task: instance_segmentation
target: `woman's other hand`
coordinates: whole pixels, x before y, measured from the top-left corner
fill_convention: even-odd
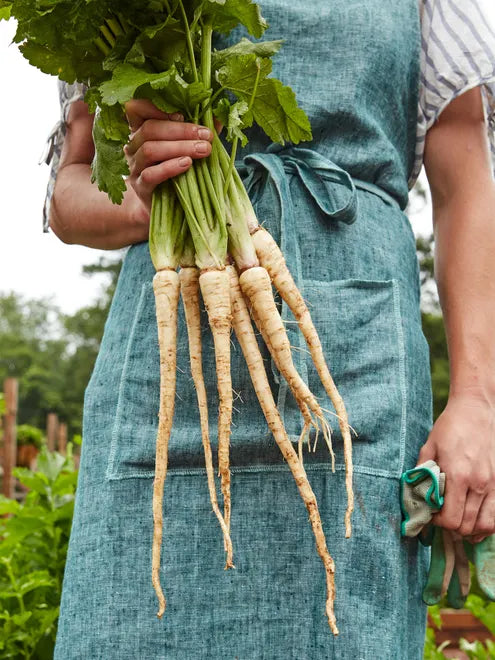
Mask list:
[[[418,463],[422,463],[428,460],[435,460],[442,471],[446,474],[445,500],[441,511],[433,516],[434,524],[456,532],[465,537],[470,537],[476,542],[489,535],[495,533],[495,405],[469,392],[451,397],[445,409],[434,425],[427,442],[420,452]]]
[[[169,115],[157,109],[149,100],[132,100],[126,104],[126,111],[131,131],[131,138],[125,150],[130,170],[130,175],[127,180],[149,213],[151,208],[151,201],[154,188],[162,182],[187,171],[192,164],[192,160],[208,156],[211,152],[212,132],[206,127],[185,122],[179,114]]]

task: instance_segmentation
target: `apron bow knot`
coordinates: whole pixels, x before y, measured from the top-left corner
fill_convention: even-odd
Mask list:
[[[284,200],[289,199],[289,186],[286,174],[294,174],[298,176],[304,188],[327,218],[334,221],[341,221],[347,224],[353,223],[357,216],[358,203],[355,184],[349,173],[330,160],[313,150],[296,147],[283,147],[273,143],[265,152],[252,153],[245,156],[242,162],[237,168],[242,177],[245,178],[245,186],[254,203],[261,195],[269,179],[273,180],[279,199],[282,212],[284,208]],[[333,184],[346,187],[349,194],[343,204],[338,201],[333,190]]]

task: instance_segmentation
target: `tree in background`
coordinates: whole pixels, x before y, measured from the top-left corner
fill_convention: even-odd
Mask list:
[[[84,267],[83,271],[87,276],[106,275],[106,283],[96,301],[71,315],[64,314],[48,300],[29,300],[15,293],[0,295],[0,382],[9,377],[19,378],[19,423],[44,428],[47,412],[56,412],[60,419],[68,423],[70,436],[81,432],[83,396],[97,355],[105,323],[121,265],[121,259],[102,258],[97,263]]]
[[[447,345],[443,320],[434,279],[434,259],[433,254],[434,238],[432,234],[429,237],[417,237],[417,250],[420,266],[422,309],[422,319],[423,331],[430,347],[430,365],[432,377],[433,399],[434,418],[436,419],[446,406],[449,392],[449,369]]]
[[[65,365],[65,375],[64,379],[67,386],[65,393],[65,415],[75,433],[81,433],[82,417],[82,408],[85,389],[89,381],[98,352],[106,321],[122,264],[122,258],[115,259],[101,258],[97,263],[84,266],[83,273],[87,276],[106,275],[106,283],[101,294],[93,304],[83,307],[72,315],[67,315],[63,317],[65,336],[71,348],[71,353]]]
[[[416,240],[416,248],[420,265],[421,303],[423,331],[428,342],[430,350],[430,363],[432,378],[434,419],[436,419],[445,407],[447,402],[449,389],[449,370],[447,346],[443,321],[434,274],[434,236],[431,234],[426,236],[419,235]],[[420,177],[411,193],[407,213],[412,218],[423,211],[427,205],[429,194]]]

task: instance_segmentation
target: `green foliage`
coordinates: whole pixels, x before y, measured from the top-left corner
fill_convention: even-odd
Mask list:
[[[104,0],[97,3],[92,0],[51,0],[47,2],[16,0],[10,10],[19,23],[15,39],[25,57],[35,66],[68,82],[79,80],[89,86],[86,98],[93,111],[98,109],[93,131],[95,154],[93,165],[93,179],[115,204],[122,201],[128,167],[122,150],[128,137],[123,107],[131,98],[147,98],[165,112],[181,112],[188,120],[211,122],[211,100],[214,94],[216,103],[223,100],[229,104],[227,139],[239,138],[244,145],[248,138],[243,131],[256,122],[272,140],[282,144],[312,139],[308,117],[298,106],[293,91],[271,75],[271,57],[280,49],[281,41],[254,44],[244,37],[238,44],[212,55],[209,50],[211,30],[226,33],[240,25],[258,40],[268,27],[258,5],[250,0]]]
[[[240,141],[242,146],[246,145],[248,141],[247,137],[240,127],[246,127],[248,124],[246,116],[249,110],[248,102],[243,101],[239,101],[231,105],[227,98],[222,98],[215,108],[214,113],[215,116],[227,130],[227,138],[232,141],[236,136]]]
[[[488,600],[482,593],[474,580],[471,587],[471,592],[466,601],[465,608],[471,612],[494,636],[495,634],[495,603]],[[467,654],[468,657],[479,660],[490,660],[495,659],[495,643],[489,640],[484,643],[477,641],[471,643],[464,639],[460,639],[459,644],[460,650]],[[434,628],[428,628],[426,632],[424,655],[424,660],[443,660],[448,658],[442,651],[449,646],[451,642],[445,642],[438,646],[436,645]],[[441,604],[428,608],[429,615],[432,620],[435,627],[441,629],[442,625],[441,614]]]
[[[268,136],[272,140],[283,145],[287,140],[296,144],[302,141],[311,139],[311,129],[309,121],[303,110],[299,108],[293,91],[276,79],[268,77],[272,69],[271,59],[261,58],[254,54],[230,56],[218,71],[216,77],[221,86],[234,94],[239,99],[252,107],[252,118],[245,113],[245,122],[240,125],[250,126],[253,118]]]
[[[468,657],[476,660],[493,660],[495,657],[495,643],[488,639],[484,645],[481,641],[476,641],[471,643],[463,639],[460,642],[460,650],[467,654]]]
[[[450,378],[448,355],[447,345],[444,325],[442,316],[437,314],[423,313],[422,318],[423,331],[428,342],[430,351],[430,365],[432,381],[434,419],[438,417],[445,407],[448,399]]]
[[[437,628],[441,628],[442,626],[441,613],[441,606],[439,605],[435,605],[428,607],[428,613],[434,624]]]
[[[495,636],[495,603],[489,601],[477,594],[470,593],[467,599],[465,607],[490,630],[490,631]]]
[[[276,54],[281,48],[283,41],[279,40],[258,42],[252,42],[248,39],[242,38],[238,43],[221,50],[213,51],[212,56],[212,66],[214,70],[219,70],[227,61],[233,61],[234,57],[242,55],[249,55],[253,54],[261,58],[269,58]]]
[[[22,467],[15,470],[15,477],[29,490],[23,503],[0,497],[0,592],[0,658],[29,658],[35,660],[49,660],[53,655],[63,575],[73,512],[74,498],[77,479],[69,444],[67,457],[43,449],[38,458],[38,467],[36,473]]]
[[[434,277],[433,235],[425,237],[417,237],[416,245],[420,268],[420,274],[422,305],[422,324],[424,333],[430,349],[430,364],[432,380],[434,419],[438,417],[445,407],[448,399],[450,377],[447,344],[443,320],[438,302]]]
[[[40,429],[28,424],[23,424],[16,427],[17,446],[26,445],[35,445],[39,450],[43,446],[44,440],[43,432]]]
[[[4,3],[0,3],[0,20],[7,20],[10,18],[11,12],[11,8],[10,3],[6,4]]]
[[[71,315],[65,315],[48,300],[28,300],[15,293],[0,295],[0,383],[9,376],[19,378],[19,402],[18,423],[45,429],[47,412],[55,412],[69,424],[69,436],[81,433],[82,408],[84,392],[93,368],[122,260],[105,259],[84,268],[86,276],[106,275],[109,280],[96,301]],[[0,408],[3,402],[1,395]]]
[[[259,6],[250,0],[207,0],[203,2],[195,0],[193,3],[185,3],[196,5],[196,18],[200,15],[205,19],[212,21],[215,29],[220,32],[228,32],[234,28],[239,23],[246,27],[249,33],[256,38],[260,38],[265,30],[268,26],[265,20],[261,15]]]
[[[441,645],[437,646],[435,639],[435,633],[433,628],[427,628],[426,635],[424,651],[424,660],[446,660],[447,656],[443,653],[443,649],[445,649],[449,644],[449,642],[445,642]]]
[[[92,171],[91,182],[97,181],[100,190],[107,193],[113,203],[121,204],[126,187],[124,178],[129,172],[129,167],[122,148],[122,140],[109,138],[105,132],[100,110],[98,108],[95,118],[92,131],[93,139],[96,148],[92,166]]]

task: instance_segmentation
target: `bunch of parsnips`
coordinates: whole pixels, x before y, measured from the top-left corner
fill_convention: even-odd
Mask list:
[[[286,331],[274,301],[272,284],[291,310],[305,338],[316,368],[335,409],[344,442],[348,503],[345,520],[346,536],[351,536],[350,518],[353,508],[351,436],[345,408],[327,367],[321,345],[306,305],[289,272],[279,247],[264,228],[259,226],[249,198],[234,165],[239,141],[243,147],[249,141],[245,131],[256,122],[273,142],[295,144],[312,138],[309,120],[296,101],[293,91],[271,76],[271,57],[280,50],[281,41],[254,42],[246,39],[224,50],[212,50],[213,32],[227,33],[241,23],[253,37],[260,39],[267,26],[256,3],[243,0],[0,0],[0,19],[17,18],[18,26],[15,41],[31,64],[70,83],[77,80],[89,86],[85,99],[95,116],[93,179],[115,204],[122,201],[128,167],[123,148],[130,136],[124,105],[133,98],[148,99],[165,113],[181,113],[186,121],[201,122],[215,134],[210,157],[194,162],[187,172],[157,187],[153,195],[149,242],[151,258],[156,269],[154,284],[160,353],[160,403],[153,498],[154,527],[151,577],[159,600],[159,618],[166,608],[159,577],[163,521],[162,502],[167,466],[167,448],[173,422],[175,394],[177,310],[182,295],[188,331],[191,371],[196,386],[211,503],[223,532],[227,569],[234,566],[230,531],[230,485],[229,448],[232,407],[232,390],[230,370],[230,333],[233,328],[243,352],[256,394],[270,429],[294,477],[308,511],[319,554],[325,566],[327,585],[326,614],[333,633],[338,634],[333,607],[335,595],[334,564],[328,551],[317,504],[303,466],[302,445],[311,428],[322,431],[334,460],[329,426],[320,405],[294,367]],[[223,514],[218,506],[208,426],[208,413],[201,357],[200,292],[206,307],[214,342],[219,402],[218,429],[218,460],[223,500]],[[277,367],[287,381],[301,412],[304,424],[297,453],[288,437],[270,389],[251,319],[259,329]],[[215,132],[215,118],[224,126],[231,148],[229,154]]]

